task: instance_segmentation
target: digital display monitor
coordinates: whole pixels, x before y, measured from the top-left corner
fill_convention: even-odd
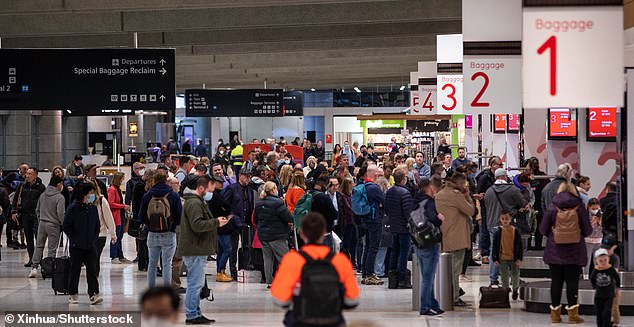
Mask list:
[[[518,133],[520,130],[520,115],[518,114],[509,114],[507,120],[507,131],[510,133]]]
[[[616,141],[617,131],[617,113],[616,108],[603,107],[601,108],[588,108],[587,125],[587,141]]]
[[[507,115],[505,114],[494,114],[493,132],[496,133],[505,133],[506,131],[507,119]]]
[[[548,120],[548,140],[577,140],[577,124],[576,109],[566,108],[550,108],[548,112],[549,117]]]
[[[465,129],[472,129],[473,125],[473,116],[471,115],[465,115]]]

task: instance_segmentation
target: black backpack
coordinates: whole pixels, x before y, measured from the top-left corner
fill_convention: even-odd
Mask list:
[[[331,251],[323,260],[315,260],[303,251],[298,252],[306,261],[302,269],[300,294],[294,298],[293,313],[297,322],[316,326],[323,325],[333,325],[340,322],[343,303],[343,286],[339,280],[339,276],[336,268],[332,265],[331,261],[335,254]]]
[[[413,242],[419,248],[424,249],[441,242],[442,240],[442,233],[440,229],[429,221],[425,214],[425,206],[428,200],[423,200],[417,208],[411,212],[408,221],[408,229]]]

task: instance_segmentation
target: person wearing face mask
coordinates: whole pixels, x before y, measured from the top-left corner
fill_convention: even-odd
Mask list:
[[[310,156],[307,160],[307,164],[306,165],[303,169],[304,177],[307,178],[311,171],[312,171],[316,168],[317,164],[317,160],[314,156]]]
[[[57,247],[60,242],[61,226],[63,222],[65,211],[65,200],[61,192],[64,187],[62,178],[58,176],[52,176],[46,191],[40,197],[37,206],[36,213],[38,217],[39,224],[38,225],[36,246],[33,258],[31,271],[27,277],[32,278],[37,277],[39,265],[43,255],[44,247],[48,239],[48,248],[47,257],[55,258]]]
[[[141,326],[148,327],[167,327],[177,325],[178,315],[181,300],[177,293],[170,287],[155,287],[149,289],[143,293],[140,301],[141,315]]]
[[[226,225],[230,220],[226,217],[213,217],[206,203],[213,198],[214,184],[208,176],[200,176],[187,187],[192,190],[184,192],[185,201],[183,208],[176,255],[183,258],[184,263],[188,269],[185,302],[186,324],[210,324],[216,321],[203,316],[200,307],[200,293],[205,281],[204,267],[207,263],[207,257],[216,253],[218,242],[218,228]]]
[[[126,182],[124,203],[128,205],[132,205],[135,186],[140,182],[145,173],[145,165],[139,162],[135,162],[132,167],[132,173],[130,179]],[[102,192],[103,194],[107,192]]]
[[[109,206],[112,212],[116,227],[117,241],[110,246],[110,252],[111,262],[114,264],[128,264],[132,262],[124,257],[121,244],[123,236],[123,232],[125,225],[125,211],[130,210],[130,206],[123,204],[121,192],[120,188],[124,175],[122,172],[118,172],[113,175],[113,179],[107,191],[108,195],[108,200]]]
[[[62,226],[63,230],[68,236],[70,244],[70,274],[68,286],[69,300],[70,304],[78,304],[78,287],[82,265],[86,266],[86,276],[88,287],[88,293],[91,305],[102,303],[103,299],[99,292],[99,286],[96,269],[98,262],[96,246],[100,230],[100,222],[97,207],[92,203],[96,201],[95,188],[92,183],[82,183],[75,188],[76,196],[75,201],[71,204],[66,212]]]
[[[225,169],[230,165],[229,156],[228,154],[225,146],[221,145],[222,146],[219,146],[218,150],[215,155],[214,158],[213,162],[222,164],[223,168],[224,169]]]

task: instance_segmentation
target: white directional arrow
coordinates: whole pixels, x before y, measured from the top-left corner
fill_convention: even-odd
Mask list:
[[[161,72],[163,76],[164,75],[168,72],[167,71],[165,68],[162,68],[159,70],[160,74]]]
[[[162,59],[159,61],[161,65],[162,66],[167,62],[163,59]]]
[[[167,98],[163,95],[162,95],[158,98],[162,101],[160,102],[165,102],[163,101]]]

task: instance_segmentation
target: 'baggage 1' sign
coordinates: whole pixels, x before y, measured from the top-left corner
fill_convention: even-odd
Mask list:
[[[525,108],[611,106],[623,106],[624,81],[623,64],[623,11],[622,2],[611,0],[557,1],[565,6],[552,6],[552,1],[540,0],[524,0],[522,53],[523,59],[523,104]]]

